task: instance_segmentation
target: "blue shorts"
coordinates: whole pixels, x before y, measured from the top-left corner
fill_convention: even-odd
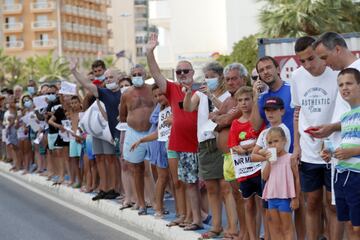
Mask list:
[[[262,197],[262,185],[261,174],[258,174],[260,175],[247,179],[240,183],[240,190],[242,194],[243,198],[248,199],[246,198],[250,198],[252,195],[256,194],[260,197]]]
[[[274,209],[278,210],[280,212],[292,212],[292,210],[290,206],[291,200],[292,199],[268,199],[268,208],[269,210]]]
[[[80,157],[81,155],[82,145],[79,143],[75,141],[77,140],[70,140],[69,149],[69,157]]]
[[[336,203],[336,209],[337,217],[339,221],[351,221],[353,226],[360,226],[360,173],[350,171],[346,171],[341,173],[336,170],[336,180],[334,184],[335,197]]]
[[[92,147],[93,143],[92,139],[93,139],[91,135],[88,134],[86,137],[84,152],[87,154],[89,160],[95,160],[95,155],[93,154]]]
[[[331,192],[331,169],[330,164],[315,164],[303,162],[301,162],[300,168],[300,172],[301,190],[304,192],[312,192],[322,188],[324,186],[325,186],[327,191]]]
[[[55,147],[55,143],[57,139],[58,135],[58,133],[52,133],[54,134],[48,133],[48,146],[49,150],[53,150],[61,148],[56,146]]]
[[[142,162],[145,160],[149,160],[149,155],[147,143],[143,143],[139,144],[137,148],[132,151],[130,151],[131,146],[136,142],[150,133],[147,131],[140,132],[135,130],[130,127],[128,127],[125,134],[123,150],[123,155],[125,160],[131,163],[137,164]]]

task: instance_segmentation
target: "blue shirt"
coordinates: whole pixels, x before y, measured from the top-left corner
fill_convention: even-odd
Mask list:
[[[106,88],[98,88],[98,90],[99,100],[103,102],[105,106],[105,108],[107,115],[109,127],[111,133],[113,138],[119,138],[120,134],[119,130],[116,129],[116,125],[118,124],[117,118],[119,114],[118,107],[120,103],[121,91],[119,90],[115,92],[112,91]]]
[[[294,109],[291,105],[291,95],[290,84],[283,82],[283,85],[276,91],[271,91],[270,89],[266,92],[262,93],[259,97],[258,101],[259,111],[261,117],[265,122],[268,127],[269,127],[269,123],[266,118],[265,112],[263,108],[267,99],[270,97],[279,97],[283,100],[284,104],[285,112],[282,118],[282,122],[287,126],[290,131],[291,137],[291,141],[290,148],[289,152],[292,153],[293,151],[293,132],[294,134],[293,121]]]

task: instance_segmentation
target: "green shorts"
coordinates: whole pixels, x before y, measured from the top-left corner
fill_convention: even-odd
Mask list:
[[[224,160],[223,169],[224,179],[229,182],[232,181],[236,180],[234,167],[233,165],[233,161],[232,157],[230,153],[227,153],[222,156],[224,156]]]

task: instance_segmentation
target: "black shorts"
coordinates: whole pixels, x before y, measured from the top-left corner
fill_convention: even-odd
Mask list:
[[[258,174],[260,175],[247,179],[240,183],[240,190],[242,194],[243,198],[248,199],[246,198],[250,198],[252,195],[257,194],[261,199],[262,195],[262,187],[261,178],[261,174]]]

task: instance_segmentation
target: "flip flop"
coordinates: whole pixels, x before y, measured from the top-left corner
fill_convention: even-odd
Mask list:
[[[200,230],[204,229],[204,227],[194,223],[190,224],[185,227],[184,226],[184,231],[193,231]]]
[[[123,204],[119,209],[119,210],[123,210],[129,208],[130,208],[134,205],[131,203],[125,203],[127,204]]]
[[[199,238],[199,240],[208,239],[210,239],[220,237],[221,233],[222,235],[222,229],[221,231],[217,231],[211,230],[207,232],[201,234],[201,238]]]
[[[193,224],[190,222],[181,222],[183,223],[179,223],[179,227],[184,228],[187,226]]]
[[[171,222],[165,225],[168,227],[178,226],[180,223],[175,221],[171,221]]]

